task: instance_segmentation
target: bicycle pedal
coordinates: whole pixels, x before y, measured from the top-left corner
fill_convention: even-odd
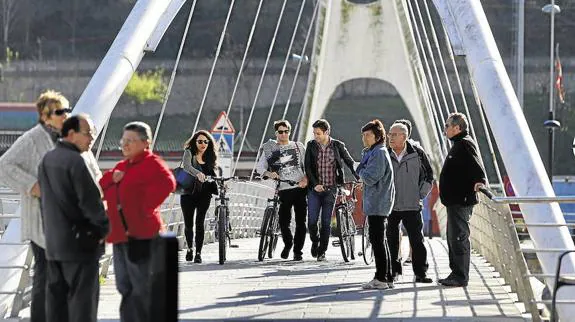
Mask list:
[[[338,247],[340,246],[340,242],[336,240],[332,241],[332,246],[334,247]]]
[[[232,248],[239,248],[239,245],[235,244],[230,244],[229,247]]]

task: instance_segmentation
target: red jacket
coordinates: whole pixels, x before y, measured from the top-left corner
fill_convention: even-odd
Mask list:
[[[176,182],[172,173],[163,160],[149,151],[145,151],[133,161],[124,160],[117,163],[115,167],[104,174],[100,182],[108,208],[107,213],[110,221],[111,231],[107,238],[108,242],[116,244],[126,242],[127,238],[117,209],[118,189],[124,215],[130,232],[130,236],[143,239],[152,238],[160,231],[162,224],[159,207],[176,187]],[[121,181],[117,184],[113,182],[112,175],[115,170],[123,171],[124,175]]]

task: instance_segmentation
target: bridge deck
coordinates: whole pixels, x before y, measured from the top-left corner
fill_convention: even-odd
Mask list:
[[[470,283],[467,288],[445,288],[434,283],[414,285],[411,267],[406,266],[403,279],[391,290],[362,290],[361,285],[373,278],[374,264],[366,266],[360,258],[351,263],[344,263],[338,248],[330,247],[327,254],[327,262],[316,262],[309,254],[310,240],[306,241],[304,261],[298,263],[276,259],[261,263],[255,260],[258,240],[254,239],[234,240],[240,247],[230,249],[229,261],[223,266],[217,265],[217,249],[215,244],[206,245],[203,254],[204,264],[188,264],[183,261],[184,252],[181,252],[180,295],[180,321],[239,319],[292,320],[296,319],[327,320],[338,319],[347,321],[354,320],[426,321],[450,320],[467,321],[523,321],[520,310],[515,303],[516,299],[501,283],[493,269],[479,256],[473,256]],[[429,276],[435,280],[449,273],[446,242],[439,239],[425,240],[428,244]],[[118,310],[120,298],[114,287],[114,276],[112,272],[101,291],[99,318],[103,321],[118,321]],[[404,255],[408,250],[407,237],[403,242]],[[278,245],[278,256],[282,245]]]

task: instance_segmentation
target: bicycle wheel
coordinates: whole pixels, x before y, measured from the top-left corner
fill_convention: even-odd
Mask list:
[[[219,265],[223,265],[226,259],[227,241],[227,223],[226,208],[220,206],[220,207],[216,208],[217,215],[218,221],[218,231],[219,253]]]
[[[347,224],[345,218],[346,215],[344,210],[341,208],[336,209],[336,218],[337,232],[339,240],[339,245],[341,249],[342,255],[344,262],[349,262],[349,259],[347,251],[348,247],[347,239],[345,237],[347,233],[346,228]]]
[[[273,258],[274,253],[277,246],[278,241],[280,233],[279,232],[279,217],[275,211],[273,214],[272,220],[272,224],[270,227],[271,236],[270,243],[268,250],[268,258]]]
[[[364,220],[362,236],[362,248],[363,258],[366,265],[370,265],[373,261],[373,250],[371,246],[371,244],[369,240],[369,227],[368,218],[369,217],[365,216]]]
[[[260,231],[260,241],[258,251],[258,260],[263,261],[265,257],[267,248],[270,244],[270,237],[271,239],[270,233],[271,229],[270,225],[273,218],[273,208],[267,208],[264,213],[264,214]]]
[[[356,227],[355,222],[351,214],[351,213],[348,212],[346,218],[347,216],[347,238],[349,246],[349,253],[352,260],[355,260],[355,243]]]

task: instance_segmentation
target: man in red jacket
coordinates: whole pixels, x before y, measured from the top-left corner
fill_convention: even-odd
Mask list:
[[[120,311],[121,321],[145,321],[149,311],[150,286],[148,275],[150,264],[149,255],[138,258],[129,257],[128,244],[128,236],[140,241],[150,240],[156,236],[162,228],[163,223],[160,214],[160,206],[176,186],[175,178],[165,162],[159,157],[153,154],[149,148],[152,136],[150,127],[142,122],[131,122],[126,125],[120,143],[125,160],[121,161],[112,169],[105,173],[100,182],[108,208],[108,216],[110,220],[111,232],[106,240],[113,244],[113,255],[117,289],[122,296]]]

